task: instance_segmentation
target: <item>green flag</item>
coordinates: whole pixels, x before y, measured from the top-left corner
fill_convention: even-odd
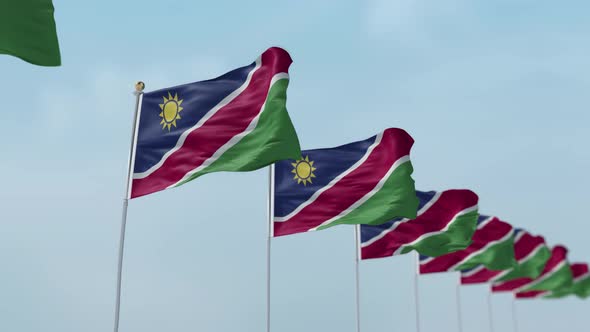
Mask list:
[[[51,0],[0,0],[0,54],[8,54],[19,58],[32,64],[43,66],[61,66],[61,60],[54,16],[54,8]]]

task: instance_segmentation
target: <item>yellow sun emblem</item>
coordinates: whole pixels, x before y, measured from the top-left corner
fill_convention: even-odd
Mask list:
[[[173,98],[170,92],[168,93],[168,98],[165,96],[163,97],[164,103],[158,105],[162,111],[159,115],[162,119],[160,124],[163,125],[162,129],[166,128],[170,131],[171,126],[177,127],[176,120],[182,119],[179,114],[184,108],[180,106],[184,100],[179,100],[176,92]]]
[[[306,187],[307,183],[312,183],[312,178],[315,178],[315,174],[313,173],[316,169],[313,165],[315,161],[310,161],[308,156],[304,157],[306,158],[302,158],[291,164],[294,168],[291,172],[295,174],[293,179],[297,181],[298,184],[303,183]]]

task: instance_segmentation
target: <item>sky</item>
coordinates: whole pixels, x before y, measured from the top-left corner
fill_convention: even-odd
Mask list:
[[[4,153],[0,163],[0,331],[102,332],[112,330],[120,220],[134,105],[133,86],[138,79],[145,82],[147,91],[210,78],[250,63],[270,45],[288,49],[293,59],[287,105],[303,148],[331,147],[370,137],[387,127],[405,128],[416,140],[411,156],[418,190],[469,188],[480,196],[480,211],[545,236],[550,245],[568,245],[571,261],[590,261],[589,225],[583,212],[590,183],[589,114],[590,64],[588,37],[590,2],[574,0],[565,5],[552,1],[526,0],[469,1],[465,0],[269,1],[93,1],[54,0],[63,66],[58,68],[36,67],[9,56],[0,56],[0,89],[2,97],[0,147]],[[127,227],[120,331],[263,331],[265,324],[265,254],[267,230],[267,169],[251,173],[212,173],[181,187],[130,201]],[[272,241],[272,331],[355,331],[354,262],[354,228],[343,226],[318,232],[278,238]],[[362,332],[414,331],[413,254],[360,263]],[[575,299],[555,301],[521,301],[516,304],[519,331],[549,332],[561,329],[566,321],[571,331],[586,328],[590,303]],[[440,274],[419,277],[422,332],[456,331],[456,274]],[[488,322],[486,285],[460,288],[464,331],[485,331]],[[512,331],[509,295],[492,296],[493,320],[497,331]]]

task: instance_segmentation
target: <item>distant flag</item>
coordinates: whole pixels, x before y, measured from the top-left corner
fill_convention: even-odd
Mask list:
[[[548,298],[561,298],[570,295],[574,295],[580,298],[584,299],[590,297],[590,273],[588,264],[584,263],[575,263],[571,265],[571,270],[573,278],[573,282],[571,286],[567,287],[559,288],[550,292],[550,293],[545,296]]]
[[[509,280],[526,277],[531,278],[535,278],[539,276],[543,270],[547,261],[550,257],[551,253],[542,236],[535,236],[522,229],[515,229],[514,249],[517,262],[515,267],[502,271],[494,270],[490,270],[481,265],[472,269],[462,271],[461,278],[461,284],[467,284],[488,283],[492,282]]]
[[[582,299],[588,298],[590,295],[590,274],[588,264],[584,263],[575,263],[570,266],[573,278],[573,283],[569,286],[559,288],[549,291],[532,291],[516,293],[516,297],[521,299],[528,298],[540,298],[553,299],[562,298],[568,296],[576,296]]]
[[[398,217],[415,218],[418,204],[413,181],[411,177],[413,169],[410,160],[410,150],[414,141],[404,130],[390,128],[368,139],[333,148],[302,151],[302,158],[296,160],[276,162],[275,170],[274,236],[278,236],[318,230],[341,224],[367,224],[378,225]]]
[[[145,93],[142,100],[133,168],[134,172],[130,197],[134,198],[181,185],[207,173],[223,171],[252,171],[284,159],[298,159],[301,155],[297,136],[286,109],[286,91],[289,80],[288,70],[292,61],[288,53],[280,48],[274,47],[267,50],[252,64],[235,70],[213,79]]]
[[[8,54],[19,58],[32,64],[43,66],[61,66],[61,59],[54,17],[54,7],[51,0],[3,0],[0,5],[0,54]]]
[[[480,215],[478,219],[478,225],[472,239],[472,244],[466,249],[452,253],[437,257],[420,256],[420,262],[419,271],[421,274],[453,271],[459,271],[474,268],[481,264],[490,269],[502,270],[513,267],[516,263],[514,256],[514,231],[511,225],[502,221],[496,217],[492,217]]]
[[[448,190],[440,192],[416,192],[419,201],[418,215],[415,219],[397,218],[384,224],[375,226],[367,225],[361,225],[361,255],[362,259],[378,258],[407,253],[414,250],[422,254],[435,257],[467,248],[471,243],[471,238],[476,228],[478,216],[478,196],[470,190]]]
[[[573,278],[570,266],[567,260],[567,249],[562,246],[555,246],[552,250],[551,257],[547,262],[541,275],[535,279],[529,278],[522,278],[494,283],[492,287],[492,292],[511,292],[516,293],[532,291],[541,291],[554,290],[560,288],[571,286]]]

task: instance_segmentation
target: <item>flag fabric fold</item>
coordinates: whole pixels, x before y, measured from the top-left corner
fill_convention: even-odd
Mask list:
[[[471,243],[471,239],[476,227],[478,215],[478,196],[470,190],[448,190],[440,192],[415,192],[420,202],[416,219],[397,218],[381,225],[361,225],[361,259],[381,258],[406,253],[415,250],[421,254],[434,257],[439,256],[467,248]]]
[[[275,164],[274,193],[274,236],[280,236],[323,229],[341,224],[365,224],[378,225],[398,217],[415,218],[418,204],[412,177],[413,168],[410,159],[410,150],[414,142],[410,135],[401,129],[390,128],[368,139],[333,148],[319,149],[302,151],[302,159],[280,161]]]
[[[569,267],[572,273],[573,281],[570,286],[562,287],[549,291],[533,291],[519,292],[515,294],[516,298],[523,299],[534,299],[538,298],[551,299],[557,299],[569,296],[576,296],[582,299],[588,298],[590,295],[590,274],[588,264],[584,263],[574,263]]]
[[[286,109],[286,92],[289,80],[288,70],[292,60],[288,53],[280,48],[274,47],[267,50],[251,65],[239,68],[213,79],[150,92],[143,94],[138,124],[137,139],[132,167],[133,175],[130,197],[134,198],[181,185],[207,173],[223,171],[252,171],[285,159],[298,159],[301,153],[297,136]]]
[[[467,270],[476,267],[481,264],[492,270],[501,270],[513,267],[516,263],[514,256],[514,231],[511,225],[495,217],[479,215],[477,228],[473,236],[471,245],[466,249],[437,257],[420,256],[419,272],[422,274],[442,272]]]
[[[550,250],[542,236],[535,236],[522,229],[515,229],[514,250],[515,258],[517,261],[517,265],[510,269],[501,271],[488,269],[481,265],[473,269],[461,271],[461,284],[468,284],[487,283],[500,281],[511,280],[518,278],[535,278],[539,276],[551,254]]]
[[[570,267],[572,273],[573,281],[572,285],[568,287],[564,287],[556,289],[552,291],[545,295],[546,298],[560,298],[571,295],[574,295],[582,299],[590,297],[590,273],[588,264],[584,263],[573,263]]]
[[[567,260],[567,249],[563,246],[554,246],[551,252],[551,256],[547,262],[540,276],[534,279],[530,278],[521,278],[493,283],[492,288],[492,292],[508,292],[519,293],[533,291],[548,291],[571,286],[573,278],[570,266]]]
[[[0,5],[0,54],[6,54],[14,56],[32,64],[43,66],[61,66],[61,59],[54,15],[54,7],[51,0],[5,0]]]

